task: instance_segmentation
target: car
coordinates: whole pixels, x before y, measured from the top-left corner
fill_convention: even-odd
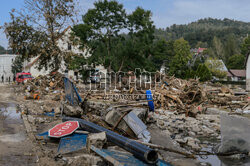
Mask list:
[[[34,78],[32,77],[31,73],[27,72],[28,73],[24,72],[20,72],[22,73],[17,73],[16,76],[16,81],[18,84],[23,83],[23,84],[27,82],[27,80],[30,80]]]

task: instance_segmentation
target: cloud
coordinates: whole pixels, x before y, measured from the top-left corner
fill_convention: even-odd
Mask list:
[[[221,18],[219,19],[227,18],[239,20],[249,22],[250,20],[249,10],[250,8],[250,2],[247,0],[211,0],[207,1],[203,0],[173,0],[175,1],[171,1],[172,4],[170,4],[172,7],[165,11],[164,14],[159,15],[156,10],[156,16],[154,16],[155,21],[157,26],[160,27],[164,27],[169,26],[173,24],[186,24],[199,19],[204,18],[210,17],[215,18]],[[167,4],[171,3],[169,1],[165,3]]]
[[[81,9],[80,14],[83,14],[87,12],[87,10],[94,7],[94,4],[95,0],[80,0],[79,5],[80,11]]]

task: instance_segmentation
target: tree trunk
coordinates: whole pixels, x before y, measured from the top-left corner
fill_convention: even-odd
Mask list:
[[[122,69],[124,64],[124,59],[122,59],[122,62],[120,67],[118,71],[119,73]]]

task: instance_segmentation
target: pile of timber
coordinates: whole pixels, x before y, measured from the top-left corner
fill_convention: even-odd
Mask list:
[[[178,113],[184,113],[188,116],[192,116],[196,117],[197,111],[199,111],[198,107],[207,100],[207,96],[202,86],[199,82],[199,81],[194,79],[188,80],[183,80],[178,78],[172,77],[168,77],[163,80],[163,83],[161,87],[157,88],[154,94],[155,98],[155,104],[156,108],[163,108],[164,110],[175,111]]]

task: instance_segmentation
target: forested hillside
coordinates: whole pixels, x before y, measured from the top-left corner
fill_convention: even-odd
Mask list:
[[[156,40],[162,39],[169,41],[175,40],[183,37],[187,41],[188,41],[191,48],[198,48],[200,47],[207,48],[206,55],[208,53],[209,57],[223,60],[228,68],[239,69],[244,69],[244,62],[246,54],[250,53],[246,50],[249,50],[248,46],[249,42],[247,38],[250,33],[250,23],[239,21],[231,20],[226,18],[222,20],[218,19],[206,18],[205,19],[201,19],[195,22],[185,25],[173,25],[165,29],[156,29],[155,34]]]
[[[5,53],[10,54],[12,54],[12,51],[11,50],[7,50],[3,47],[0,45],[0,54],[7,54]]]
[[[215,36],[223,43],[227,42],[228,39],[233,38],[233,40],[236,40],[236,44],[238,45],[242,42],[243,38],[247,36],[250,32],[250,23],[228,19],[222,19],[224,20],[209,18],[204,18],[206,19],[201,19],[195,22],[185,25],[177,25],[175,24],[165,29],[156,29],[155,36],[156,34],[156,38],[164,39],[169,40],[175,40],[182,37],[189,42],[190,46],[193,47],[201,46],[202,47],[212,47],[213,43],[214,36]]]
[[[6,53],[5,52],[4,46],[3,48],[0,44],[0,54]]]

